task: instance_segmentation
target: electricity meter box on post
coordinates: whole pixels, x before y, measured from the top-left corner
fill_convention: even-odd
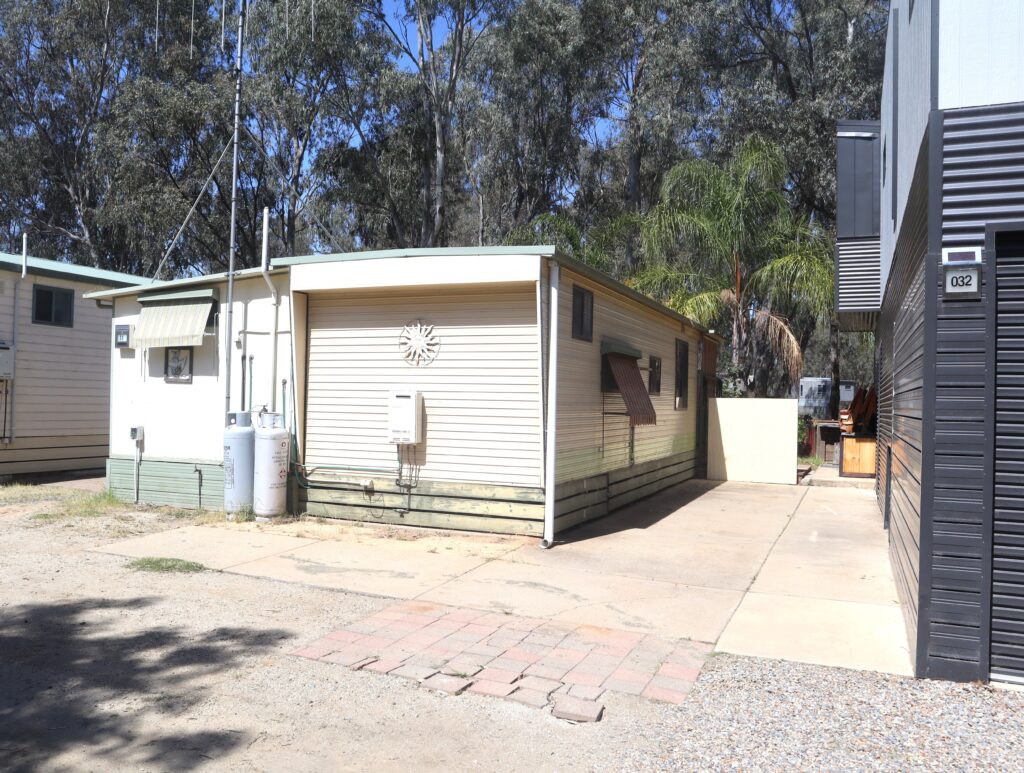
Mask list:
[[[237,513],[253,506],[254,445],[255,437],[250,412],[230,412],[227,417],[228,423],[223,435],[224,447],[223,471],[224,479],[224,508],[227,513]]]
[[[423,404],[422,393],[417,390],[395,390],[390,393],[389,400],[388,425],[388,435],[390,443],[401,445],[413,445],[421,443],[423,438]]]
[[[258,419],[258,426],[255,431],[255,461],[253,491],[253,511],[258,516],[277,516],[285,513],[287,501],[287,480],[290,457],[289,450],[290,434],[284,426],[283,414],[277,413],[261,413]]]

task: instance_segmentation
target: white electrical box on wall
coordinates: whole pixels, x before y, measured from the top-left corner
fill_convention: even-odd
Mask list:
[[[15,353],[14,349],[4,342],[0,342],[0,380],[4,380],[9,381],[14,379],[14,357]]]
[[[414,445],[422,442],[423,426],[423,406],[422,393],[417,390],[393,390],[389,396],[388,429],[389,443],[405,445]]]

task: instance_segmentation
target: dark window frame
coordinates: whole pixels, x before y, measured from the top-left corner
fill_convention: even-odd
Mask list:
[[[36,324],[67,328],[74,328],[75,291],[70,288],[60,287],[38,284],[34,284],[32,299],[32,323]],[[50,308],[50,319],[43,319],[38,316],[39,291],[51,293]],[[57,320],[58,298],[68,298],[66,307],[68,316],[66,321]]]
[[[648,359],[648,393],[651,395],[661,395],[662,366],[662,358],[658,356],[650,355]]]
[[[689,379],[689,342],[681,339],[676,339],[675,384],[675,410],[688,410]]]
[[[579,285],[573,284],[572,320],[572,339],[593,342],[594,300],[594,295],[592,291]]]

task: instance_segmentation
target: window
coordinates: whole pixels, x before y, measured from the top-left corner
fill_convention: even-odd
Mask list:
[[[675,386],[675,410],[684,410],[688,408],[689,366],[689,343],[682,340],[676,340]]]
[[[33,295],[32,322],[38,324],[44,324],[68,327],[73,327],[74,291],[70,289],[49,287],[38,285],[33,285]]]
[[[576,339],[591,342],[593,338],[593,313],[594,297],[592,292],[579,286],[573,285],[572,331],[572,337]]]
[[[650,395],[660,395],[661,389],[661,378],[662,362],[660,357],[649,356],[648,379],[648,391]]]

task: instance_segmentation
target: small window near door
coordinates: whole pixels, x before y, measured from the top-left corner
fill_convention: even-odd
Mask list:
[[[33,285],[33,296],[32,319],[33,323],[69,327],[73,326],[74,291],[70,289]]]
[[[572,324],[572,336],[575,339],[589,342],[593,341],[593,317],[594,297],[592,292],[574,284],[573,289]]]
[[[687,341],[676,340],[675,386],[675,410],[685,410],[688,406],[688,391],[689,381],[688,377],[689,363],[689,345]]]
[[[661,382],[662,362],[661,357],[649,356],[648,379],[648,391],[650,395],[660,395],[661,391]]]

